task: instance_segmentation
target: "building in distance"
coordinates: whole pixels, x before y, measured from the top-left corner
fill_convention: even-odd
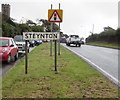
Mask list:
[[[2,4],[2,19],[4,20],[8,20],[10,17],[10,5],[8,4]]]

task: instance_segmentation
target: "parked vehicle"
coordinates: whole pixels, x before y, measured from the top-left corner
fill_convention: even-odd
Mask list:
[[[69,44],[75,44],[75,45],[80,47],[81,45],[81,40],[78,35],[70,35],[66,40],[66,45],[69,46],[71,45]]]
[[[7,61],[9,63],[12,61],[14,61],[18,59],[18,48],[13,39],[13,38],[4,37],[0,37],[0,61]]]
[[[81,44],[85,44],[84,41],[81,41]]]
[[[61,37],[60,39],[60,43],[66,43],[66,38],[65,37]]]
[[[48,42],[47,40],[42,40],[43,43]]]
[[[35,41],[33,40],[29,40],[29,45],[30,47],[34,47],[35,45]]]
[[[35,46],[37,46],[41,44],[42,44],[42,40],[35,40]]]
[[[14,38],[14,40],[16,44],[17,45],[19,50],[18,49],[18,53],[25,53],[25,41],[23,40],[23,36],[21,35],[16,35]],[[29,42],[27,46],[28,48],[27,47],[28,51],[29,53]]]

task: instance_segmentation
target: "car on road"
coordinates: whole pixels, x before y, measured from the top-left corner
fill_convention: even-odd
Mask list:
[[[69,46],[71,45],[69,44],[75,44],[77,48],[78,45],[80,48],[81,44],[81,40],[78,35],[70,35],[66,40],[66,45]]]
[[[35,41],[33,40],[29,40],[29,45],[30,47],[34,47],[35,45]]]
[[[47,40],[42,40],[43,43],[48,42]]]
[[[25,40],[23,40],[23,36],[21,35],[16,35],[14,38],[14,40],[16,44],[17,45],[19,50],[18,49],[18,53],[25,53]],[[29,43],[27,43],[27,50],[29,53]]]
[[[42,44],[42,40],[35,40],[35,46],[37,46],[41,44]]]
[[[61,37],[60,39],[60,43],[66,43],[66,38],[65,37]]]
[[[85,44],[85,42],[83,41],[81,41],[81,44]]]
[[[13,39],[14,38],[4,37],[0,37],[0,61],[7,61],[9,63],[12,61],[14,61],[18,59],[18,47],[15,43]]]

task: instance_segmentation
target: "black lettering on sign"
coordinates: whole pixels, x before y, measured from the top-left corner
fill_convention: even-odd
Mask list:
[[[40,38],[45,38],[45,34],[40,34]]]
[[[48,34],[46,34],[46,38],[48,38]]]
[[[35,34],[33,34],[33,38],[35,38]]]
[[[53,34],[53,38],[57,38],[57,34]]]
[[[40,35],[40,34],[36,34],[37,36],[38,39]]]
[[[32,34],[30,33],[29,35],[31,39],[32,35]]]
[[[28,38],[28,34],[25,34],[25,38],[27,39]]]
[[[52,38],[52,34],[49,34],[49,38]]]

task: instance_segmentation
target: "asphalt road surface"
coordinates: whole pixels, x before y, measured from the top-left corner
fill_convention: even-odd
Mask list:
[[[118,73],[119,75],[118,70],[119,70],[118,67],[118,52],[120,52],[120,50],[108,48],[93,46],[87,45],[83,45],[80,47],[75,47],[74,45],[70,46],[66,46],[65,44],[60,44],[62,45],[68,49],[73,52],[77,55],[83,59],[91,65],[105,76],[108,78],[114,83],[120,86],[120,81],[117,80],[119,80],[118,77]],[[119,85],[118,83],[119,81]]]
[[[9,64],[8,64],[5,62],[0,62],[0,77],[5,75],[8,71],[9,70],[13,67],[18,63],[20,62],[20,59],[25,55],[23,54],[19,54],[19,57],[17,61],[13,62],[12,62]],[[34,48],[36,47],[32,47],[31,49],[30,47],[30,53]]]

